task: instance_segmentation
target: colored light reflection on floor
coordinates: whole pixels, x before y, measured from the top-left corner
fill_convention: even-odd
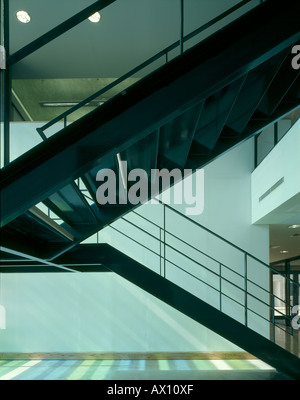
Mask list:
[[[259,379],[263,380],[268,379],[272,379],[276,371],[265,363],[259,360],[29,360],[31,361],[17,360],[12,361],[6,360],[0,360],[0,380],[137,380],[166,379],[170,380],[181,379],[201,380],[202,379]]]

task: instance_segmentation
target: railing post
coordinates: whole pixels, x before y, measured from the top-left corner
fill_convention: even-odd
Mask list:
[[[162,274],[162,230],[163,229],[159,228],[159,244],[160,260],[159,265],[160,277]]]
[[[254,167],[257,168],[258,164],[258,142],[259,136],[260,134],[256,135],[255,134],[254,141]]]
[[[181,20],[180,31],[180,54],[183,54],[183,50],[184,34],[184,0],[180,0],[181,4],[180,5],[180,16]]]
[[[272,339],[275,344],[275,308],[274,295],[275,294],[271,293],[271,299],[272,315]]]
[[[278,143],[278,122],[275,122],[274,127],[274,148]]]
[[[222,266],[220,262],[219,267],[219,277],[220,275],[219,283],[220,299],[219,297],[220,305],[220,311],[222,311]]]
[[[293,308],[291,305],[290,314],[291,316],[290,320],[289,324],[290,322],[291,336],[293,336],[294,332],[294,330],[292,322],[292,312]]]
[[[10,129],[11,107],[11,73],[9,64],[6,61],[9,55],[10,44],[9,35],[9,0],[2,0],[1,3],[1,18],[3,15],[3,18],[1,30],[1,34],[3,34],[3,43],[5,51],[5,68],[1,72],[2,87],[1,100],[2,105],[1,110],[1,120],[3,120],[3,130],[4,134],[3,139],[3,144],[4,150],[3,154],[4,166],[10,163]]]
[[[164,203],[163,205],[163,276],[165,279],[166,275],[166,209]]]
[[[247,306],[247,255],[248,254],[244,253],[244,291],[245,295],[244,299],[245,305],[245,325],[247,328],[248,323]]]

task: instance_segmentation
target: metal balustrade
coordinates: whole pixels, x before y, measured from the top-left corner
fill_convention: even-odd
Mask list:
[[[190,219],[175,209],[159,200],[151,199],[163,208],[163,222],[159,224],[144,216],[138,209],[120,219],[128,225],[128,229],[122,229],[115,224],[111,224],[107,229],[111,229],[134,244],[143,248],[159,260],[159,268],[157,272],[164,278],[169,279],[169,271],[170,265],[184,275],[189,277],[198,282],[204,287],[212,291],[214,299],[214,304],[209,303],[220,311],[228,313],[223,305],[226,299],[243,309],[243,316],[238,317],[230,315],[249,327],[249,315],[255,316],[268,324],[270,328],[270,340],[276,343],[276,328],[283,331],[293,338],[294,332],[291,324],[292,315],[289,322],[291,329],[288,330],[276,323],[275,312],[287,318],[282,312],[275,307],[275,299],[286,305],[286,301],[273,293],[267,288],[254,281],[251,275],[251,262],[255,262],[263,272],[274,273],[281,275],[292,285],[299,290],[300,284],[280,272],[274,267],[263,262],[253,255],[237,246],[199,223]],[[167,213],[170,213],[170,218],[176,216],[188,222],[192,228],[203,231],[206,235],[211,236],[222,242],[230,249],[238,252],[242,261],[239,265],[239,271],[234,270],[231,265],[222,258],[222,253],[218,256],[213,256],[192,244],[187,239],[185,233],[181,235],[168,231]],[[156,229],[156,235],[130,219],[130,215],[137,216]],[[200,271],[204,271],[210,275],[210,279],[206,280],[196,275]],[[207,263],[197,261],[196,253],[207,259]],[[171,239],[187,248],[184,253],[175,243],[171,243]],[[193,272],[184,266],[191,262],[195,267]],[[196,293],[198,297],[205,301],[205,293]],[[208,267],[209,263],[214,263],[215,268]],[[140,239],[143,234],[146,240]],[[100,241],[98,235],[96,241]],[[135,236],[133,229],[137,232]]]

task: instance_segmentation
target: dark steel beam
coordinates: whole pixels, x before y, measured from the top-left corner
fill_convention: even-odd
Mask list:
[[[183,54],[184,50],[184,0],[180,0],[180,54]]]
[[[64,265],[57,264],[46,260],[31,256],[31,255],[23,253],[19,251],[13,250],[9,248],[1,246],[0,247],[0,251],[6,253],[17,256],[18,257],[22,257],[29,260],[33,262],[41,263],[48,267],[61,269],[65,271],[72,272],[77,272],[72,269],[64,266]],[[39,266],[35,267],[39,269]]]
[[[99,0],[94,3],[54,28],[21,49],[11,55],[8,59],[8,64],[12,65],[18,62],[53,40],[57,38],[83,21],[96,12],[101,10],[105,8],[117,0]]]
[[[6,68],[1,72],[2,88],[1,100],[3,101],[2,107],[2,115],[1,119],[3,119],[3,158],[4,166],[9,164],[10,160],[10,124],[12,103],[11,88],[11,74],[10,67],[7,61],[9,56],[10,48],[9,21],[9,0],[3,0],[3,26],[4,46],[6,54]]]
[[[282,51],[300,38],[298,15],[296,11],[300,11],[300,3],[288,0],[283,10],[281,1],[273,0],[254,10],[158,70],[102,106],[66,128],[46,142],[39,145],[2,170],[1,225],[3,226],[31,207],[98,165],[107,158],[126,149],[197,103]],[[245,37],[240,35],[241,30],[245,32]]]
[[[70,267],[70,271],[61,269],[60,268],[44,265],[20,265],[17,264],[13,265],[0,265],[0,273],[8,274],[19,273],[37,273],[35,274],[42,273],[71,273],[78,272],[85,273],[96,272],[100,273],[107,272],[112,272],[105,267],[100,265],[71,265],[66,267]]]
[[[61,252],[64,252],[70,247],[69,242],[62,242],[46,241],[39,236],[43,236],[43,232],[41,235],[41,226],[39,232],[36,228],[36,232],[40,233],[33,238],[29,236],[27,232],[20,232],[21,229],[26,227],[26,225],[16,226],[13,221],[13,226],[8,225],[1,229],[0,232],[1,246],[12,249],[31,256],[36,257],[40,259],[50,259],[53,254],[57,254]],[[78,243],[74,243],[75,246]]]

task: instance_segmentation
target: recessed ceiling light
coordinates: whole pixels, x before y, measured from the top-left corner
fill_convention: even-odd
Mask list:
[[[98,12],[95,13],[88,18],[89,20],[90,21],[94,23],[98,23],[100,21],[101,17],[100,13]]]
[[[40,102],[40,105],[43,107],[72,107],[77,105],[81,102],[79,101],[51,101],[47,102]],[[83,106],[90,107],[96,107],[102,105],[106,101],[102,100],[96,101],[98,100],[94,101],[92,101],[88,103],[87,103]]]
[[[282,250],[281,249],[280,253],[284,254],[289,252],[286,250]]]
[[[292,229],[300,228],[300,225],[298,224],[293,224],[295,225],[290,225],[289,228]]]
[[[279,245],[271,245],[270,248],[272,249],[276,249],[280,247]]]
[[[31,19],[30,15],[25,11],[18,11],[16,14],[18,20],[23,23],[29,23]]]

